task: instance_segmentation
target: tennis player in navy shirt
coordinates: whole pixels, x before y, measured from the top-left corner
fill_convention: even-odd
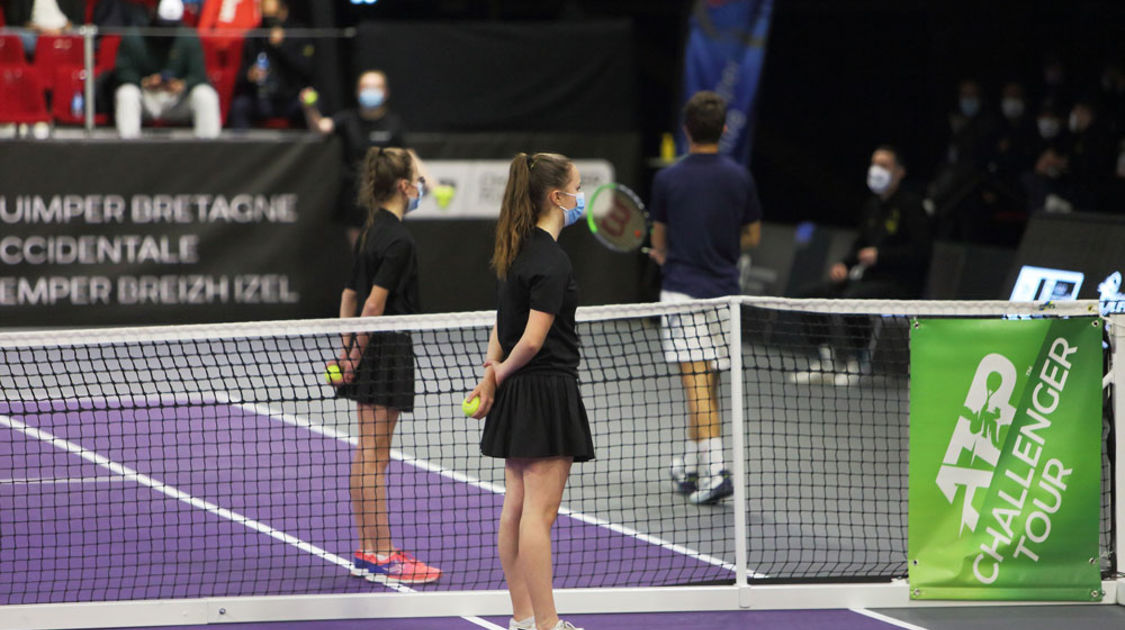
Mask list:
[[[755,246],[760,238],[761,207],[753,177],[742,165],[719,153],[719,141],[725,129],[726,103],[717,93],[704,91],[695,94],[684,107],[684,126],[689,142],[689,154],[676,164],[658,173],[654,181],[650,209],[653,222],[651,257],[663,267],[661,302],[679,302],[740,294],[737,263],[742,249]],[[688,405],[688,431],[683,456],[674,459],[672,467],[673,488],[697,504],[713,504],[734,493],[724,462],[718,399],[718,370],[729,369],[729,352],[717,311],[665,316],[661,341],[667,362],[678,363]]]

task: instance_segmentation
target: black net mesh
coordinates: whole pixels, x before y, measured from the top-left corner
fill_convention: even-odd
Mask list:
[[[389,459],[364,455],[388,418],[360,420],[359,407],[325,382],[325,369],[353,332],[345,321],[0,336],[0,605],[235,596],[504,589],[495,543],[504,482],[503,463],[480,455],[481,422],[464,417],[460,403],[478,380],[492,321],[488,313],[455,317],[387,318],[368,339],[380,349],[355,396],[412,410],[397,417]],[[574,465],[553,535],[556,588],[733,584],[735,577],[735,508],[732,483],[730,332],[741,326],[748,566],[751,580],[887,579],[906,575],[909,317],[830,315],[746,302],[734,321],[727,302],[580,311],[580,387],[593,429],[596,460]],[[1104,571],[1112,571],[1112,454],[1106,449],[1102,538]],[[399,573],[387,572],[387,556],[355,558],[389,529],[390,543],[410,555],[398,556]]]

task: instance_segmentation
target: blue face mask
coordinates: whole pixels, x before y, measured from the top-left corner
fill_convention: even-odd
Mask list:
[[[568,227],[576,222],[584,215],[585,209],[585,196],[583,191],[576,194],[569,193],[564,192],[562,193],[576,198],[576,205],[569,209],[558,206],[564,210],[564,227]]]
[[[379,107],[384,103],[385,97],[384,92],[377,88],[365,88],[358,93],[358,101],[360,106],[365,109],[375,109]]]
[[[408,205],[406,209],[406,213],[412,212],[418,208],[421,200],[424,195],[425,190],[423,181],[419,180],[415,185],[418,193],[418,196],[414,198],[410,198]]]

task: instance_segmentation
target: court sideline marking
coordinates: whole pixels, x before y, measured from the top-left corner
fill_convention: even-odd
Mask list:
[[[559,513],[575,520],[610,530],[615,532],[733,572],[737,570],[734,564],[696,550],[607,520],[565,507],[560,505]],[[356,446],[359,442],[356,438],[332,428],[314,423],[305,418],[277,410],[265,404],[243,402],[217,392],[214,401],[236,407],[262,417],[279,420],[285,423]],[[505,491],[501,485],[481,480],[470,475],[446,468],[423,459],[414,457],[393,448],[391,454],[392,458],[407,464],[492,493],[503,495]],[[749,569],[748,575],[753,578],[765,578],[769,576]]]
[[[264,523],[205,500],[196,497],[123,464],[114,461],[94,451],[44,430],[33,427],[11,417],[0,414],[0,425],[51,445],[69,453],[76,455],[119,476],[194,507],[231,521],[290,545],[324,560],[350,570],[353,564],[348,560]],[[462,616],[467,621],[488,630],[504,630],[503,628],[478,617]],[[405,585],[391,583],[377,575],[379,584],[399,592],[417,592]]]
[[[848,608],[851,612],[893,625],[908,630],[928,630],[924,627],[920,626],[901,620],[864,608]]]

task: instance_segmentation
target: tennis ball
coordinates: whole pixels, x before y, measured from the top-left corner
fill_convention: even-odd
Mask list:
[[[318,100],[318,92],[314,89],[311,88],[304,92],[301,96],[302,101],[305,105],[310,106],[315,104]]]
[[[442,184],[434,187],[433,192],[436,199],[439,205],[442,209],[447,209],[452,200],[455,192],[455,187],[447,184]]]
[[[324,377],[327,384],[332,385],[337,385],[343,382],[343,378],[339,366],[335,364],[331,364],[325,369]]]
[[[471,399],[465,399],[462,403],[462,410],[466,416],[472,416],[479,410],[480,404],[480,398],[478,396]]]

